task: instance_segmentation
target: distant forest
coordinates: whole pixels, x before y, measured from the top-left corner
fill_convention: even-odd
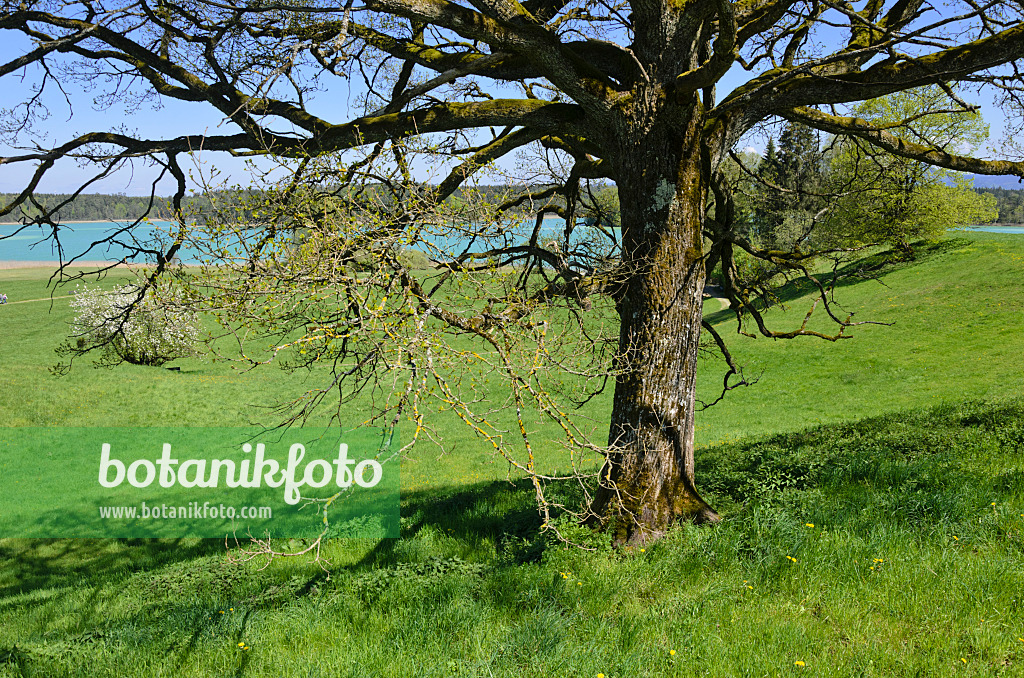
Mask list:
[[[127,221],[136,219],[144,215],[150,202],[148,197],[102,194],[83,194],[58,211],[61,221]],[[999,215],[997,221],[1001,223],[1024,223],[1024,189],[986,188],[974,188],[977,193],[989,193],[996,198]],[[148,215],[154,220],[169,220],[171,216],[167,198],[156,198]],[[202,212],[209,208],[210,200],[206,195],[187,198],[189,212]],[[498,198],[508,187],[482,186],[474,190],[492,200]],[[38,196],[40,203],[48,207],[66,200],[71,196],[58,194],[46,194]],[[17,223],[23,215],[19,214],[0,216],[0,223]],[[16,196],[12,194],[0,194],[0,202],[6,203]],[[30,206],[26,211],[32,211]]]
[[[986,188],[974,188],[975,192],[992,194],[996,199],[999,215],[996,222],[1017,224],[1024,223],[1024,189]]]
[[[156,197],[150,206],[150,197],[128,196],[121,194],[82,194],[58,210],[57,215],[61,222],[84,221],[133,221],[148,213],[149,218],[157,221],[170,219],[169,198]],[[466,199],[468,191],[491,202],[499,200],[511,189],[506,186],[478,186],[471,189],[460,189],[451,199]],[[186,214],[202,213],[210,209],[210,197],[205,195],[186,198]],[[32,205],[24,205],[16,213],[0,216],[0,223],[19,223],[23,217],[39,213]],[[71,195],[59,194],[40,194],[36,196],[39,203],[49,209],[69,199]],[[0,204],[6,204],[17,195],[0,193]],[[219,195],[221,206],[231,199],[231,195]],[[514,211],[525,213],[531,211],[525,205]],[[525,187],[512,187],[513,191]],[[555,199],[553,203],[559,204],[561,200]]]
[[[128,196],[120,194],[83,194],[76,197],[71,203],[60,208],[57,215],[61,222],[82,221],[132,221],[145,215],[150,205],[150,197]],[[158,197],[153,199],[149,217],[154,220],[167,220],[172,216],[168,204],[170,199]],[[23,205],[21,209],[11,214],[0,216],[0,223],[19,223],[22,217],[39,213],[30,205]],[[36,197],[40,204],[49,209],[69,199],[71,195],[59,194],[41,194]],[[6,204],[17,196],[14,194],[0,194],[0,203]],[[189,199],[191,203],[210,203],[205,197]]]

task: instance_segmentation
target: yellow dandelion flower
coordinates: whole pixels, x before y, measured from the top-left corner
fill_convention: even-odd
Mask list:
[[[964,658],[959,659],[965,664],[967,663],[967,660]]]
[[[602,673],[598,673],[596,678],[605,678],[605,675]]]
[[[958,541],[958,536],[954,535],[953,534],[953,539]]]
[[[812,528],[815,527],[815,524],[811,523],[805,523],[805,526],[808,527]]]
[[[798,666],[802,667],[805,666],[805,662],[799,660],[794,662],[795,665]]]
[[[786,558],[795,563],[798,562],[796,558],[787,555]]]
[[[225,611],[221,610],[218,612],[221,614],[225,614]]]
[[[238,645],[238,647],[244,647],[245,645],[245,643],[243,642],[239,642]]]
[[[670,650],[669,653],[672,657],[673,656],[676,654],[676,651],[674,650]]]
[[[751,590],[753,590],[754,587],[749,585],[746,587]]]

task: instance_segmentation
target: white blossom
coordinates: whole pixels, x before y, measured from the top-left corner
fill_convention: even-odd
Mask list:
[[[199,323],[195,313],[158,301],[151,291],[143,294],[141,288],[130,283],[108,290],[79,285],[70,306],[78,313],[73,324],[73,337],[78,339],[79,348],[101,347],[107,358],[116,358],[133,364],[146,365],[161,365],[173,359],[196,354],[196,345],[199,339]]]

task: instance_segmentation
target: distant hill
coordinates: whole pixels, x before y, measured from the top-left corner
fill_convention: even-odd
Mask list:
[[[1017,190],[1024,189],[1024,183],[1020,182],[1018,177],[1002,175],[1001,176],[979,175],[966,175],[974,179],[974,187],[979,188],[1000,188],[1012,190]]]
[[[81,194],[71,200],[72,196],[65,194],[37,194],[36,199],[47,208],[67,203],[57,212],[61,221],[131,221],[146,215],[155,220],[166,220],[171,218],[172,212],[169,206],[170,198],[156,197],[150,205],[150,198],[142,196],[128,196],[121,194]],[[520,192],[525,186],[491,186],[483,185],[459,189],[449,200],[484,200],[501,204],[508,196],[509,191]],[[185,201],[186,212],[192,213],[210,210],[210,198],[215,196],[222,208],[237,197],[237,192],[225,191],[221,192],[187,197]],[[29,205],[24,205],[10,214],[0,216],[0,223],[17,223],[23,218],[38,214],[39,210]],[[6,204],[15,198],[16,194],[0,193],[0,205]],[[531,204],[527,203],[513,211],[528,214],[532,209]],[[557,196],[548,201],[556,205],[564,205],[563,201]],[[247,215],[244,208],[240,214]],[[535,191],[544,187],[534,187]]]
[[[58,214],[61,221],[127,221],[136,219],[147,213],[147,208],[152,219],[161,220],[170,218],[171,212],[165,198],[156,198],[151,205],[148,197],[135,196],[95,194],[81,194],[69,204],[61,208]],[[0,217],[0,223],[18,222],[23,218],[39,212],[29,204],[11,213]],[[72,197],[64,194],[41,194],[36,197],[43,205],[49,207],[59,205]],[[6,204],[15,198],[15,194],[0,194],[0,204]]]
[[[998,212],[997,223],[1010,224],[1017,224],[1024,223],[1024,188],[980,187],[976,185],[973,189],[979,193],[986,193],[995,196]]]

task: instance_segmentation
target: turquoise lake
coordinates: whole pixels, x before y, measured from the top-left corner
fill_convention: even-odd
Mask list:
[[[118,261],[129,252],[122,244],[136,244],[153,245],[159,233],[156,227],[144,224],[136,228],[133,237],[126,234],[115,236],[114,243],[101,242],[116,233],[124,224],[106,222],[102,223],[73,223],[62,227],[59,233],[64,261],[74,256],[83,261]],[[56,262],[61,259],[54,243],[37,227],[26,228],[13,235],[20,225],[14,224],[0,224],[0,236],[11,236],[0,240],[0,261],[33,261]],[[153,222],[167,227],[167,223]]]
[[[984,226],[968,227],[958,230],[963,230],[975,232],[985,232],[1000,233],[1019,234],[1024,235],[1024,225],[1014,226],[1001,226]]]
[[[86,223],[71,223],[61,227],[60,240],[64,261],[74,256],[80,261],[119,261],[131,252],[125,245],[138,245],[152,247],[160,240],[168,241],[166,234],[172,223],[155,221],[150,224],[142,224],[133,229],[132,235],[117,232],[127,224],[122,222]],[[15,234],[18,224],[0,224],[0,261],[55,262],[60,260],[59,254],[52,241],[36,227],[26,228]],[[424,245],[423,249],[433,256],[444,258],[457,254],[468,247],[469,252],[482,252],[496,247],[520,244],[525,241],[535,225],[530,221],[519,226],[502,238],[470,239],[456,230],[429,235],[425,238],[433,247]],[[563,219],[546,219],[542,231],[542,238],[556,238],[564,227]],[[178,259],[187,264],[201,263],[202,254],[194,249],[183,248],[178,254]],[[587,229],[579,228],[576,233],[584,234]],[[143,263],[143,259],[136,258],[135,263]],[[112,237],[112,242],[103,241]]]
[[[130,251],[123,245],[135,242],[141,245],[153,246],[171,224],[167,222],[154,222],[136,227],[133,236],[123,234],[115,237],[112,243],[103,242],[125,224],[105,222],[101,223],[72,223],[61,228],[60,238],[65,260],[75,256],[82,261],[118,261]],[[0,240],[0,261],[30,261],[57,262],[60,258],[52,242],[38,228],[30,227],[17,234]],[[1000,226],[969,227],[962,230],[1024,235],[1024,226]],[[545,238],[557,237],[564,225],[562,219],[547,219],[543,231]],[[437,246],[450,252],[457,241],[453,236],[438,235],[429,239]],[[519,244],[532,229],[533,225],[530,221],[508,237],[508,244]],[[186,249],[179,252],[179,258],[185,263],[195,264],[200,262],[200,253]],[[487,242],[478,240],[470,244],[469,251],[480,252],[502,244],[494,241]],[[19,226],[15,224],[0,224],[0,237],[11,235]],[[457,240],[465,243],[465,237]],[[582,233],[587,229],[577,229]]]

